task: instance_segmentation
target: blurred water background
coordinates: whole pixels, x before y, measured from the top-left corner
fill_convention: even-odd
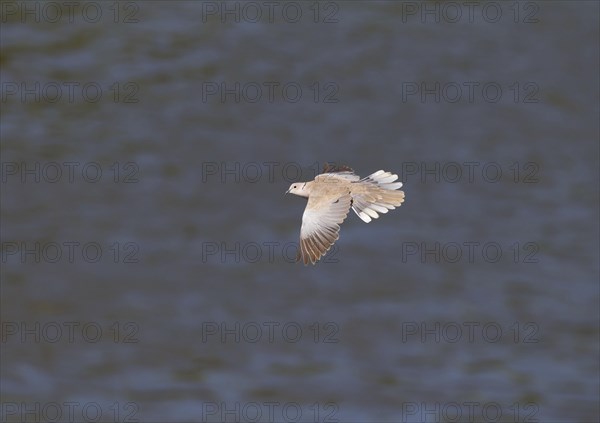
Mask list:
[[[257,3],[172,1],[76,2],[71,12],[61,3],[1,2],[2,286],[1,392],[3,420],[52,420],[54,409],[63,413],[58,421],[222,421],[509,421],[590,422],[599,420],[599,220],[599,45],[598,3],[585,1],[519,2],[474,2],[473,10],[460,3],[384,1]],[[326,160],[349,165],[364,176],[379,169],[397,172],[405,183],[406,203],[368,226],[350,213],[333,252],[314,268],[292,263],[305,200],[282,195],[292,181],[311,179]],[[68,402],[78,404],[72,420],[66,414]]]

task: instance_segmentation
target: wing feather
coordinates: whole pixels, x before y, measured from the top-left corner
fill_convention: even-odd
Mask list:
[[[300,234],[300,245],[297,259],[303,261],[305,265],[309,263],[314,264],[327,252],[339,237],[339,233],[340,225],[347,216],[350,208],[352,197],[347,194],[337,198],[319,197],[309,197],[303,216]]]

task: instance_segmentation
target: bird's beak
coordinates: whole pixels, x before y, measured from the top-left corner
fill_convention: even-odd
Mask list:
[[[289,193],[291,189],[291,188],[287,190],[284,194],[285,195]]]

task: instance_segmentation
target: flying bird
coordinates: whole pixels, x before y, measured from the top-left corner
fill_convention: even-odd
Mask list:
[[[302,260],[306,266],[309,262],[314,265],[331,247],[339,237],[340,224],[345,220],[350,208],[366,223],[371,222],[372,218],[379,218],[378,213],[385,213],[398,207],[403,203],[405,195],[403,191],[396,191],[403,186],[402,182],[395,182],[399,177],[395,174],[381,170],[361,179],[350,167],[325,164],[323,172],[315,177],[314,181],[293,183],[285,194],[289,193],[302,197],[309,198],[303,215],[297,261]]]

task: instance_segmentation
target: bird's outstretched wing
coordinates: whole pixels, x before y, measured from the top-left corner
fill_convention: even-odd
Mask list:
[[[340,225],[347,216],[350,208],[352,199],[348,193],[339,197],[335,198],[324,196],[309,197],[303,216],[300,234],[300,243],[297,257],[297,261],[302,259],[305,265],[309,263],[314,264],[327,252],[339,237],[339,233]]]
[[[333,163],[325,163],[323,169],[324,170],[320,173],[326,173],[345,172],[349,172],[354,173],[353,169],[345,165],[337,165]]]
[[[323,172],[315,177],[315,181],[332,183],[336,183],[341,181],[355,182],[360,180],[360,177],[354,173],[353,169],[347,166],[343,165],[338,166],[334,164],[329,163],[325,163],[323,168]]]

